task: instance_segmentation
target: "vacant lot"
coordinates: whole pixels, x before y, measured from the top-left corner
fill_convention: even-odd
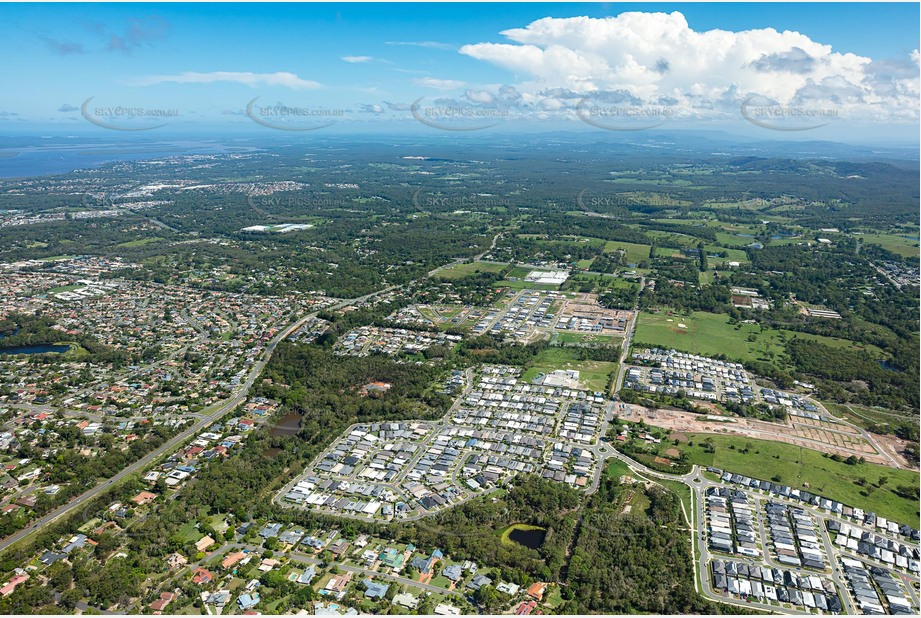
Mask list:
[[[486,272],[497,273],[502,271],[508,265],[504,264],[477,262],[458,264],[444,268],[436,273],[436,276],[452,279],[461,278],[477,272]]]
[[[636,263],[649,259],[650,246],[645,244],[640,244],[617,241],[610,241],[605,244],[604,253],[612,253],[620,249],[626,251],[625,258],[627,264]]]
[[[617,370],[618,365],[614,362],[594,361],[577,361],[576,350],[564,348],[549,348],[538,354],[523,375],[523,380],[530,381],[540,373],[549,373],[556,370],[576,370],[580,372],[580,382],[583,387],[592,391],[604,392],[610,375]]]

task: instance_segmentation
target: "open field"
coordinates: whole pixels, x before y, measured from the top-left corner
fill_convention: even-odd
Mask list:
[[[626,463],[619,459],[615,458],[611,458],[608,463],[606,469],[606,475],[610,478],[618,478],[625,475],[633,475]]]
[[[462,278],[477,272],[484,272],[497,273],[503,270],[508,264],[476,262],[469,262],[450,266],[438,271],[435,276],[451,279]]]
[[[718,243],[732,247],[744,247],[754,242],[754,238],[750,238],[745,236],[741,236],[737,233],[733,233],[722,231],[715,232]]]
[[[810,491],[852,506],[875,512],[879,515],[914,527],[918,527],[918,502],[898,496],[892,490],[900,485],[916,487],[918,482],[918,472],[896,469],[868,463],[853,465],[835,461],[813,450],[779,442],[738,437],[707,434],[688,434],[689,442],[676,447],[687,454],[692,462],[704,466],[713,466],[736,473],[767,480],[778,478],[778,482],[797,488],[804,488],[806,482]],[[704,452],[703,440],[710,438],[713,442],[715,453]],[[861,478],[866,480],[866,486],[857,485]],[[876,487],[885,476],[883,487]]]
[[[734,261],[742,263],[746,263],[749,261],[747,253],[740,249],[730,249],[713,245],[706,245],[705,250],[708,254],[723,253],[727,254],[727,258],[722,258],[708,257],[708,263],[715,264],[721,264],[728,261]]]
[[[625,258],[627,264],[636,263],[649,259],[649,254],[650,246],[645,244],[640,244],[617,241],[609,241],[605,244],[604,253],[612,253],[622,248],[626,253]]]
[[[802,333],[761,328],[755,324],[729,324],[729,315],[694,312],[688,316],[669,312],[651,313],[645,311],[640,313],[634,337],[634,347],[646,344],[712,357],[722,354],[729,358],[744,361],[767,359],[772,355],[777,356],[785,354],[785,342],[795,337],[819,342],[832,347],[851,347],[862,350],[876,357],[885,357],[885,353],[877,347],[860,345],[847,340]],[[684,324],[687,328],[680,328],[678,324]]]
[[[910,237],[906,234],[866,234],[862,233],[854,235],[860,238],[866,243],[879,245],[888,250],[904,257],[919,257],[919,241],[917,237]]]
[[[523,373],[522,380],[529,382],[540,373],[549,373],[555,370],[576,370],[580,372],[580,383],[588,390],[604,392],[610,375],[617,370],[617,363],[601,361],[577,361],[576,350],[564,348],[549,348],[537,355],[528,369]]]
[[[71,285],[67,285],[59,286],[51,288],[46,291],[47,294],[55,294],[63,292],[67,292],[75,290],[84,288],[86,286],[79,284],[73,284]]]
[[[558,284],[545,284],[526,281],[522,279],[517,281],[501,281],[496,283],[494,287],[506,287],[510,289],[521,290],[526,289],[548,291],[558,291],[562,286]]]
[[[138,247],[143,246],[154,243],[164,240],[164,237],[151,237],[124,242],[117,245],[115,247],[125,248]]]
[[[880,451],[883,447],[878,440],[873,445],[854,428],[846,425],[791,416],[785,423],[765,421],[749,418],[726,416],[724,421],[709,419],[705,416],[680,410],[661,410],[651,411],[641,406],[632,405],[621,410],[625,419],[632,421],[643,420],[649,425],[684,434],[695,433],[717,433],[742,439],[751,438],[769,439],[795,446],[809,448],[845,459],[850,456],[863,457],[869,462],[887,465],[891,462]],[[718,408],[712,404],[703,404],[710,409]]]

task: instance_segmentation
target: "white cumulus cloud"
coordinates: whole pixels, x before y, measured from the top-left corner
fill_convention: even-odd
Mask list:
[[[610,18],[542,18],[523,27],[501,31],[507,42],[462,45],[459,53],[506,69],[523,78],[513,85],[525,104],[551,109],[561,106],[559,92],[571,92],[583,97],[612,92],[649,104],[665,104],[697,114],[738,109],[740,101],[756,96],[782,104],[835,107],[843,115],[878,117],[882,113],[892,119],[917,119],[919,94],[918,51],[899,61],[884,61],[836,50],[801,33],[767,28],[738,31],[719,30],[695,31],[680,12],[664,13],[628,12]]]

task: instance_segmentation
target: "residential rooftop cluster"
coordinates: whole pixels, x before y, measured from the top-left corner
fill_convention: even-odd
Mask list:
[[[919,531],[906,524],[900,524],[879,516],[874,512],[867,512],[860,508],[848,506],[842,503],[802,489],[794,488],[774,482],[757,479],[738,474],[723,471],[717,468],[710,467],[706,469],[715,474],[720,475],[722,482],[734,484],[760,491],[766,494],[789,500],[798,501],[839,517],[849,519],[870,528],[876,528],[885,533],[898,537],[903,537],[917,543],[921,538]]]
[[[374,354],[416,354],[421,353],[433,346],[454,345],[461,341],[462,336],[434,332],[410,330],[399,328],[388,328],[373,326],[362,326],[339,338],[335,345],[334,350],[336,354],[363,356]]]
[[[820,610],[831,613],[839,613],[843,611],[842,603],[834,583],[830,578],[813,575],[802,575],[786,569],[772,568],[727,560],[713,560],[710,564],[714,588],[731,596],[745,600],[755,600],[780,606],[782,604],[800,610]]]
[[[389,519],[415,516],[440,510],[496,486],[516,474],[534,473],[577,487],[588,487],[599,462],[589,446],[597,442],[603,418],[603,397],[580,389],[543,386],[520,381],[520,369],[504,366],[484,366],[475,385],[468,386],[442,422],[409,421],[355,425],[339,438],[280,496],[287,503],[340,515]]]
[[[818,407],[806,397],[769,388],[758,388],[754,377],[739,363],[728,362],[692,354],[656,348],[633,351],[633,360],[642,364],[628,367],[625,379],[625,387],[647,392],[675,395],[681,390],[690,398],[713,401],[729,401],[756,404],[763,403],[773,407],[782,406],[789,414],[820,420],[835,422],[832,418],[818,414]]]
[[[0,384],[13,390],[10,396],[0,396],[0,402],[51,404],[73,410],[110,414],[128,411],[132,414],[180,414],[194,411],[222,399],[241,385],[275,333],[296,315],[327,302],[302,295],[263,297],[200,290],[179,286],[110,279],[103,284],[107,295],[60,300],[46,291],[82,280],[54,272],[15,272],[2,274],[3,285],[8,286],[14,294],[0,298],[0,318],[13,311],[42,314],[55,320],[58,329],[73,336],[89,335],[108,348],[133,355],[139,362],[118,368],[81,354],[61,356],[57,362],[37,365],[18,355],[0,355]],[[79,374],[89,360],[94,370],[73,387],[49,389],[58,374]]]
[[[551,310],[565,296],[557,292],[545,292],[533,290],[510,290],[507,294],[509,301],[505,306],[489,310],[472,328],[472,334],[477,335],[487,333],[497,335],[513,336],[517,339],[524,339],[532,336],[538,328],[550,329],[556,316]]]

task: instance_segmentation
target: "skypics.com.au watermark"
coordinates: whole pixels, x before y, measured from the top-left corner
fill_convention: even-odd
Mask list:
[[[587,97],[580,100],[576,108],[576,113],[580,120],[594,127],[612,131],[636,131],[652,129],[663,125],[674,117],[674,110],[670,107],[659,105],[638,105],[619,103],[609,103],[600,98]]]
[[[344,118],[346,113],[345,109],[333,109],[311,106],[291,106],[280,103],[274,105],[258,106],[259,96],[249,101],[246,107],[246,115],[259,125],[276,130],[289,131],[311,131],[325,128],[333,125],[336,121]]]
[[[81,106],[81,115],[89,122],[99,127],[111,130],[122,131],[144,131],[156,129],[166,126],[169,120],[180,117],[178,109],[147,108],[142,106],[110,105],[93,104],[94,97],[89,97]]]
[[[472,211],[487,211],[498,208],[506,208],[512,205],[509,199],[489,194],[446,195],[432,191],[426,191],[422,189],[417,189],[412,196],[412,203],[416,211],[435,217],[447,215],[457,211],[467,212]]]
[[[353,205],[352,201],[343,198],[331,197],[287,196],[257,195],[247,195],[247,204],[254,210],[261,212],[267,209],[294,209],[317,208],[341,208]]]
[[[782,105],[764,101],[764,97],[752,96],[741,103],[740,110],[741,114],[745,120],[756,126],[777,131],[802,131],[816,129],[826,125],[831,121],[839,117],[839,110],[831,108],[810,107],[801,105]]]
[[[587,195],[588,189],[584,189],[576,196],[576,203],[582,211],[591,212],[613,208],[624,208],[644,206],[654,206],[658,207],[673,206],[678,206],[679,202],[668,194],[660,194],[656,193],[645,195],[630,194],[598,195]]]
[[[426,97],[421,97],[414,102],[410,109],[413,118],[429,127],[447,131],[472,131],[481,130],[493,127],[508,119],[509,114],[508,110],[500,108],[471,105],[453,102],[438,102],[426,103]]]

